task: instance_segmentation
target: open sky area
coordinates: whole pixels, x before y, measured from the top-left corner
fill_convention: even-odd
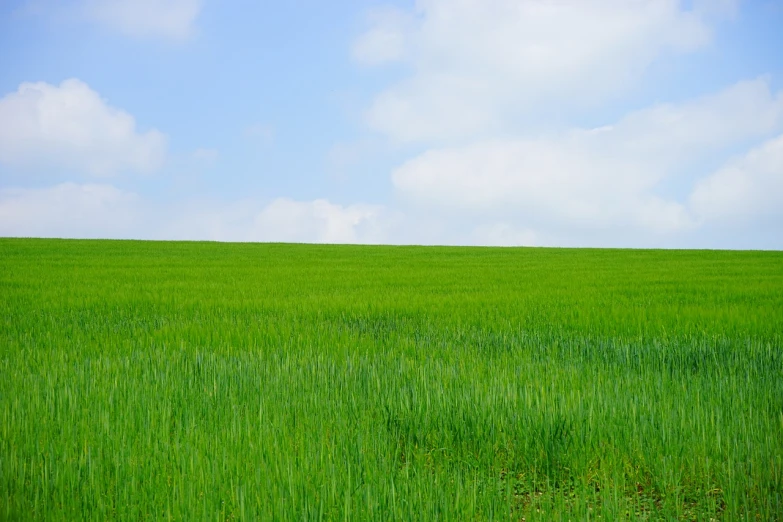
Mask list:
[[[783,0],[334,0],[222,0],[7,0],[0,3],[0,236],[414,244],[783,249]]]

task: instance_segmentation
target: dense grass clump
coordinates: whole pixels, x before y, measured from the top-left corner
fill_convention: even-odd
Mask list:
[[[586,519],[783,520],[783,253],[764,252],[649,251],[321,246],[103,241],[0,240],[0,520],[582,520]]]

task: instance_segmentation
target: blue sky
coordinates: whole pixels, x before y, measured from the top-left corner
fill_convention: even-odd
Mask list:
[[[19,0],[0,6],[0,235],[19,236],[425,244],[583,246],[783,249],[783,32],[783,2],[776,0],[462,0],[291,2],[183,0]]]

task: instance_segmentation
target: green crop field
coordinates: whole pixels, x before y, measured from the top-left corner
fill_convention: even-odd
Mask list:
[[[783,252],[755,252],[453,248],[0,239],[0,519],[5,520],[729,520],[783,520]]]

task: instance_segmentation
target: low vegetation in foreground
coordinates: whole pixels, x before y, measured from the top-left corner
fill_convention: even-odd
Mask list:
[[[763,520],[783,520],[783,253],[741,252],[382,247],[0,239],[0,519],[19,520]]]

